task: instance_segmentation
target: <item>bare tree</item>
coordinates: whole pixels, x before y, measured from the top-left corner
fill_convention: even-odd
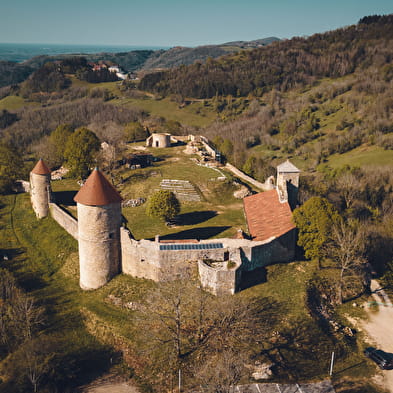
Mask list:
[[[356,197],[360,194],[360,183],[357,177],[353,173],[349,172],[344,172],[337,180],[336,184],[339,190],[339,191],[345,202],[346,209],[350,209],[354,202]]]
[[[366,260],[364,256],[364,243],[365,245],[364,233],[360,228],[346,223],[342,219],[333,224],[330,240],[326,246],[326,255],[333,260],[339,272],[339,276],[337,285],[338,289],[338,296],[341,303],[343,302],[345,289],[348,291],[353,291],[361,285],[363,289],[366,284],[365,279],[365,270]]]
[[[242,296],[224,297],[215,297],[205,292],[189,279],[162,284],[148,296],[138,323],[137,332],[140,336],[140,352],[145,361],[146,377],[154,384],[168,385],[179,369],[183,369],[183,378],[185,386],[193,386],[195,382],[194,371],[199,368],[198,378],[202,381],[210,378],[217,379],[219,375],[226,375],[226,386],[236,379],[243,368],[244,360],[250,357],[257,347],[265,338],[277,315],[277,309],[271,300],[263,298],[246,298]],[[220,361],[220,368],[214,376],[209,369],[214,369]]]

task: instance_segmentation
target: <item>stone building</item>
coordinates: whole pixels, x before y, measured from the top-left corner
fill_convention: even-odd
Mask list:
[[[78,237],[80,272],[80,286],[84,289],[95,289],[100,287],[107,283],[111,278],[120,272],[120,237],[121,215],[121,204],[122,198],[100,171],[96,168],[91,174],[74,198],[77,203],[78,223]]]
[[[41,158],[37,163],[33,169],[30,174],[30,190],[32,206],[37,218],[42,218],[47,216],[49,211],[49,206],[51,191],[50,181],[51,179],[51,172],[50,170]]]
[[[171,146],[171,135],[167,133],[154,133],[146,139],[146,146],[149,147],[165,148]]]

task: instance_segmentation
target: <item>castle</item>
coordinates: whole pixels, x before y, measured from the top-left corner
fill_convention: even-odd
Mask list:
[[[30,173],[30,189],[32,206],[38,218],[43,218],[49,214],[69,233],[78,241],[80,272],[80,287],[86,290],[96,289],[104,285],[117,274],[122,273],[157,281],[164,281],[188,276],[191,268],[197,266],[199,276],[202,286],[216,295],[233,293],[263,280],[262,270],[266,265],[293,260],[295,252],[296,229],[292,221],[292,210],[296,204],[299,181],[299,170],[288,161],[278,166],[276,186],[271,190],[249,196],[243,199],[247,224],[251,239],[245,238],[241,232],[234,238],[199,240],[194,239],[184,240],[162,241],[157,235],[154,241],[144,239],[136,241],[130,232],[122,226],[121,205],[122,197],[98,169],[94,170],[74,198],[77,203],[77,220],[52,200],[50,170],[41,159]]]

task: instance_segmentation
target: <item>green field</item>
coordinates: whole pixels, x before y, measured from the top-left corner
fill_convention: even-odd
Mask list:
[[[204,127],[212,123],[216,118],[216,114],[210,106],[205,106],[201,100],[194,100],[183,107],[168,98],[156,99],[153,95],[144,92],[138,91],[142,98],[128,98],[123,94],[119,88],[121,82],[90,83],[80,80],[69,74],[73,86],[78,87],[84,87],[90,90],[95,89],[106,89],[111,92],[115,98],[109,101],[113,104],[126,107],[137,107],[156,117],[162,117],[168,120],[178,121],[183,125],[198,127]]]
[[[334,169],[344,167],[342,166],[348,165],[354,167],[368,167],[387,166],[393,167],[393,150],[384,150],[382,147],[374,146],[363,145],[346,153],[340,154],[335,154],[330,156],[325,163],[320,165],[317,169],[322,169],[327,166],[328,166]]]
[[[154,116],[163,117],[168,120],[172,120],[180,122],[181,124],[196,127],[204,127],[212,123],[216,118],[216,114],[209,107],[205,107],[202,102],[193,102],[181,108],[176,102],[172,101],[168,98],[161,99],[157,99],[147,96],[145,98],[141,99],[120,97],[120,98],[112,100],[111,102],[117,105],[139,107]]]
[[[13,111],[17,110],[25,106],[38,105],[37,103],[26,102],[22,97],[18,96],[8,96],[0,100],[0,110],[4,110]]]

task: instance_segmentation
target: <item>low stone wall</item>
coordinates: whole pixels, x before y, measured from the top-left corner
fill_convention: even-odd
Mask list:
[[[234,294],[237,286],[238,276],[238,266],[233,267],[232,269],[228,269],[226,266],[228,262],[227,261],[220,263],[223,265],[218,267],[210,266],[202,260],[198,260],[198,266],[199,278],[203,288],[215,295],[225,295]]]
[[[50,210],[52,218],[72,236],[76,239],[78,239],[78,221],[66,211],[59,206],[54,203],[50,203]]]
[[[238,177],[249,183],[262,190],[265,191],[271,190],[273,188],[268,184],[262,183],[252,178],[241,171],[234,166],[228,163],[224,166]]]

